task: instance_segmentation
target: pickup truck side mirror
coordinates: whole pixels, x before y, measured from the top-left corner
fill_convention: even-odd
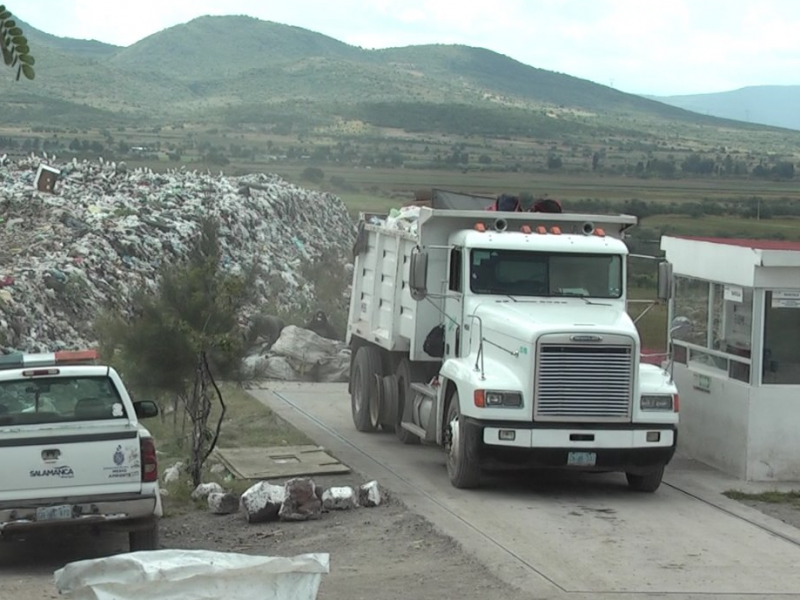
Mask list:
[[[422,301],[427,295],[427,282],[428,254],[420,251],[413,251],[410,260],[409,280],[410,296],[416,301]]]
[[[667,301],[671,299],[672,291],[672,281],[673,277],[672,268],[672,264],[668,262],[661,262],[658,266],[658,299],[662,301]]]
[[[152,401],[138,401],[133,404],[135,413],[138,419],[144,419],[158,416],[159,412],[158,405]]]

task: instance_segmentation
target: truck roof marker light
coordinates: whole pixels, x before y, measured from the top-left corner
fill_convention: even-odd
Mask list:
[[[560,235],[561,233],[561,229],[557,226],[552,226],[550,229],[550,233],[556,235]]]
[[[486,406],[485,390],[474,390],[474,403],[476,407],[481,407],[481,408]]]
[[[479,223],[476,223],[474,229],[477,231],[481,232],[485,232],[486,231],[486,227],[484,223]]]
[[[530,225],[523,225],[520,227],[520,231],[524,234],[531,234],[532,232]]]
[[[598,228],[597,227],[594,231],[594,233],[596,236],[603,237],[606,235],[604,229]]]
[[[90,350],[76,351],[60,351],[55,353],[55,364],[80,363],[84,363],[93,361],[99,359],[99,352],[95,349]]]
[[[541,225],[540,225],[536,227],[536,230],[537,234],[547,234],[547,230],[545,226]]]

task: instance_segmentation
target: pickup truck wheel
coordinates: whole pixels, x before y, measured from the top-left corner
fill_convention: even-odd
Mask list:
[[[649,493],[655,492],[660,486],[664,472],[664,466],[662,466],[656,470],[646,474],[638,474],[626,473],[626,477],[630,488],[635,491]]]
[[[129,531],[129,547],[131,552],[159,550],[159,534],[158,523],[154,522],[153,524],[144,529]]]
[[[465,420],[460,413],[458,392],[454,392],[449,402],[446,421],[445,449],[447,453],[447,470],[452,485],[457,488],[464,489],[479,487],[481,472],[478,454],[479,441],[476,428],[466,427]]]
[[[363,432],[374,432],[378,429],[380,413],[378,382],[383,375],[380,351],[376,348],[369,346],[362,346],[357,352],[354,360],[353,371],[353,384],[351,394],[351,407],[353,420],[357,430]]]
[[[415,394],[411,387],[411,383],[423,380],[414,378],[415,374],[410,362],[407,358],[403,358],[398,365],[396,372],[396,377],[398,389],[397,400],[397,408],[395,433],[398,438],[403,444],[410,445],[419,444],[421,441],[419,437],[405,429],[401,427],[406,402],[412,402]]]

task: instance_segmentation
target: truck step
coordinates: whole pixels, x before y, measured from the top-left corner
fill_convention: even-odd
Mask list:
[[[438,393],[438,389],[427,383],[412,383],[410,387],[415,392],[421,395],[432,398],[436,398]]]
[[[426,438],[426,432],[423,428],[408,422],[402,422],[401,427],[417,436],[424,441]]]

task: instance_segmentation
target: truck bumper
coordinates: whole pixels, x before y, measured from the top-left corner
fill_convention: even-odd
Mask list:
[[[611,427],[583,425],[571,428],[567,425],[541,426],[537,424],[484,422],[467,418],[467,426],[479,429],[477,437],[482,441],[480,452],[482,462],[486,468],[522,467],[529,468],[566,468],[584,471],[623,471],[633,473],[643,473],[668,464],[674,455],[677,443],[677,429],[673,426],[661,424],[628,424]]]
[[[64,498],[59,500],[6,502],[0,503],[0,534],[9,535],[39,529],[62,527],[96,527],[113,528],[128,531],[143,528],[160,516],[160,504],[156,496],[107,497],[91,500],[80,498]],[[62,511],[51,510],[55,507],[68,507],[69,517]]]

